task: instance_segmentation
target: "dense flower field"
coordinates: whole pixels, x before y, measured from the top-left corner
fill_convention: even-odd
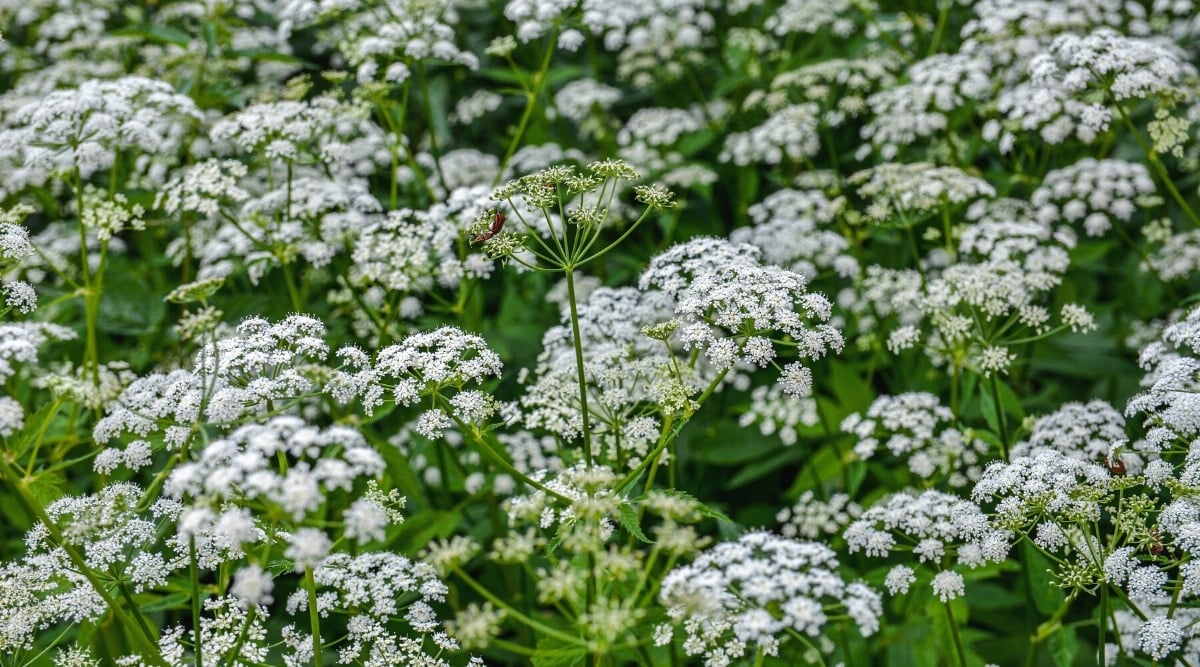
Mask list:
[[[0,0],[0,665],[456,665],[952,665],[1200,665],[1200,8],[1178,0]]]

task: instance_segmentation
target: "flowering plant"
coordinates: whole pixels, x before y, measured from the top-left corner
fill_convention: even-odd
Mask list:
[[[0,2],[0,665],[122,666],[289,665],[836,665],[1200,665],[1200,144],[1200,21],[1191,0],[780,1],[716,0],[162,0],[137,4],[98,0]]]

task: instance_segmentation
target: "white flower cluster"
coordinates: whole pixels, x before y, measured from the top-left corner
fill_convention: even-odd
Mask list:
[[[910,471],[922,480],[944,479],[950,486],[961,487],[978,478],[989,453],[989,445],[969,431],[952,426],[954,415],[934,395],[922,392],[910,392],[894,396],[882,396],[876,399],[864,414],[852,413],[841,423],[841,429],[856,436],[855,452],[862,460],[874,457],[881,443],[894,456],[906,461]]]
[[[164,556],[152,549],[157,540],[158,524],[136,510],[144,492],[140,487],[125,482],[104,487],[98,494],[64,497],[48,505],[45,512],[57,531],[53,537],[45,525],[38,523],[26,535],[26,556],[0,564],[0,650],[7,654],[19,649],[31,649],[36,636],[49,626],[64,622],[79,623],[98,620],[108,611],[108,605],[80,569],[81,565],[131,584],[139,592],[162,585],[172,566]],[[82,559],[82,563],[71,557],[65,549],[70,549]]]
[[[614,535],[623,509],[632,509],[630,501],[614,492],[617,476],[611,468],[580,463],[557,473],[539,471],[531,477],[558,496],[553,496],[541,489],[535,489],[530,495],[511,497],[503,504],[512,525],[536,525],[541,531],[556,535],[563,548],[572,553],[595,552]]]
[[[456,30],[454,24],[458,22],[457,3],[444,0],[389,0],[382,2],[351,0],[303,0],[273,5],[271,11],[278,13],[285,25],[317,23],[330,34],[324,39],[335,45],[352,69],[359,84],[403,84],[413,74],[413,67],[424,61],[438,61],[458,64],[473,69],[478,67],[478,56],[455,45]]]
[[[655,47],[673,49],[699,47],[705,35],[715,27],[715,20],[709,10],[711,3],[701,0],[581,0],[582,22],[595,36],[602,37],[604,48],[609,51],[630,50],[651,50]]]
[[[39,322],[10,322],[0,324],[0,381],[6,381],[17,373],[17,367],[13,364],[36,364],[38,360],[38,352],[41,347],[49,342],[71,340],[76,337],[75,332],[65,327],[55,324]]]
[[[589,387],[589,410],[592,414],[593,437],[608,460],[619,466],[637,466],[659,438],[659,417],[653,413],[670,414],[689,408],[689,398],[717,374],[712,368],[678,368],[679,376],[674,370],[672,349],[642,334],[643,328],[671,317],[671,301],[660,292],[645,292],[630,288],[600,288],[595,289],[577,308],[584,353],[584,375]],[[582,434],[577,370],[569,312],[563,314],[564,324],[548,329],[543,338],[543,349],[531,376],[524,379],[526,389],[520,400],[521,418],[526,428],[549,431],[571,442]]]
[[[1141,269],[1153,271],[1163,281],[1173,281],[1188,278],[1200,271],[1200,230],[1189,230],[1176,233],[1170,230],[1169,222],[1162,221],[1166,224],[1157,225],[1159,231],[1152,240],[1162,245],[1153,246],[1146,258]],[[1147,237],[1151,236],[1148,230]]]
[[[1010,530],[1017,530],[1039,524],[1054,526],[1056,535],[1063,535],[1062,524],[1097,522],[1101,515],[1101,501],[1111,490],[1112,473],[1103,464],[1081,460],[1054,449],[1044,448],[1029,456],[1012,457],[1009,462],[995,461],[988,466],[972,491],[972,498],[981,503],[995,503],[993,514],[995,524]],[[1055,540],[1060,548],[1066,542]]]
[[[164,657],[169,657],[169,664],[174,667],[183,665],[185,652],[189,646],[203,645],[205,657],[224,664],[255,663],[267,660],[269,651],[264,621],[268,615],[264,607],[249,608],[233,595],[204,599],[202,607],[205,614],[200,620],[200,638],[195,637],[192,628],[180,625],[164,630],[158,640],[159,650]]]
[[[801,537],[812,539],[841,534],[847,525],[862,514],[862,506],[850,500],[849,494],[841,493],[832,494],[827,500],[818,500],[812,490],[804,492],[791,507],[780,510],[776,515],[776,520],[781,524],[780,531],[783,536],[790,538]]]
[[[761,125],[744,132],[732,132],[728,134],[718,160],[722,162],[729,162],[737,166],[745,166],[758,163],[769,165],[780,165],[785,159],[791,162],[800,162],[817,154],[821,147],[818,129],[820,119],[819,108],[814,102],[789,106],[772,113]]]
[[[444,602],[448,589],[430,565],[386,551],[353,556],[343,553],[332,553],[313,569],[314,581],[324,589],[317,597],[317,606],[322,616],[334,613],[348,613],[347,638],[338,651],[341,663],[384,664],[384,656],[396,661],[386,664],[437,665],[446,664],[435,658],[441,649],[457,650],[457,642],[437,630],[442,626],[431,604]],[[308,603],[305,589],[297,589],[287,600],[287,610],[293,614],[306,611]],[[390,620],[402,616],[409,632],[397,633]],[[435,645],[431,651],[413,636],[429,636]]]
[[[208,132],[212,152],[222,156],[254,156],[270,164],[314,164],[338,170],[342,173],[359,174],[372,173],[375,160],[385,160],[388,153],[382,130],[369,121],[367,107],[339,101],[329,95],[302,102],[287,100],[257,103],[223,117],[212,124]]]
[[[750,404],[738,421],[740,426],[758,425],[760,433],[767,436],[776,434],[785,446],[791,446],[797,443],[797,426],[812,427],[819,423],[819,415],[816,399],[810,395],[794,395],[786,393],[781,385],[758,385],[751,391]]]
[[[116,399],[105,406],[105,415],[93,427],[93,436],[97,443],[105,443],[127,433],[143,438],[160,431],[167,448],[177,448],[197,435],[203,421],[216,425],[234,424],[247,418],[256,418],[295,404],[316,390],[319,385],[318,377],[327,372],[322,363],[328,353],[323,323],[309,316],[293,315],[274,325],[263,318],[250,318],[239,325],[233,334],[206,345],[197,355],[192,370],[179,369],[166,373],[154,373],[133,381]],[[108,472],[121,465],[138,469],[150,463],[146,440],[136,440],[124,451],[113,449],[102,451],[95,461],[96,470]]]
[[[828,32],[841,37],[847,37],[855,31],[857,21],[866,17],[862,15],[876,10],[874,2],[855,2],[851,0],[786,0],[766,19],[765,29],[778,36],[783,37],[791,33],[815,34]]]
[[[962,230],[958,248],[960,255],[975,262],[993,261],[1016,264],[1031,275],[1038,276],[1038,281],[1050,284],[1066,272],[1070,262],[1069,251],[1075,247],[1077,240],[1073,230],[1066,226],[1053,227],[1049,223],[1029,222],[1028,207],[1020,206],[1011,215],[1004,211],[1005,203],[997,199],[991,206],[971,206],[966,217],[974,221]]]
[[[1194,308],[1181,320],[1165,328],[1159,340],[1149,344],[1140,352],[1139,363],[1146,372],[1141,382],[1145,390],[1129,400],[1126,409],[1127,416],[1142,414],[1146,428],[1145,445],[1152,450],[1164,450],[1171,447],[1191,443],[1200,432],[1200,334],[1200,308]]]
[[[847,179],[849,183],[858,185],[857,194],[869,202],[864,214],[871,221],[886,221],[899,216],[898,222],[914,222],[907,216],[917,216],[932,213],[954,204],[961,204],[995,196],[995,190],[987,181],[970,175],[958,168],[924,163],[899,163],[888,162],[853,174]]]
[[[1026,439],[1017,442],[1010,449],[1010,457],[1031,456],[1044,449],[1054,449],[1070,457],[1089,462],[1099,462],[1130,474],[1138,474],[1141,468],[1141,458],[1130,452],[1119,451],[1129,443],[1125,430],[1125,421],[1121,414],[1106,401],[1095,399],[1087,403],[1075,402],[1064,403],[1058,410],[1035,420]]]
[[[775,656],[790,632],[810,637],[822,636],[834,614],[849,616],[864,637],[878,631],[883,608],[879,594],[862,582],[848,583],[837,573],[838,564],[834,551],[823,544],[796,540],[754,530],[731,542],[721,543],[703,552],[693,563],[673,569],[664,577],[659,597],[673,625],[682,626],[686,634],[681,645],[688,656],[702,656],[709,665],[730,664],[752,650]],[[665,624],[655,630],[655,644],[664,645],[673,639],[673,627]]]
[[[840,332],[827,323],[833,306],[824,296],[807,292],[803,276],[779,267],[759,265],[757,248],[714,238],[701,237],[673,247],[653,258],[638,282],[642,289],[657,288],[674,299],[679,339],[686,349],[699,349],[714,367],[724,370],[738,363],[765,366],[775,361],[778,353],[769,335],[781,333],[789,337],[787,345],[800,360],[817,360],[830,351],[840,352],[844,343]],[[788,393],[804,396],[810,383],[810,375],[800,362],[792,362],[785,370],[783,384]]]
[[[445,200],[424,211],[405,209],[389,212],[387,216],[370,222],[360,229],[354,242],[351,257],[353,261],[348,277],[350,284],[358,289],[368,288],[416,295],[435,287],[452,288],[465,279],[484,279],[490,276],[495,263],[482,252],[473,252],[464,259],[460,259],[456,246],[469,222],[489,211],[495,205],[486,198],[491,189],[485,185],[453,190]]]
[[[554,103],[560,114],[577,125],[584,137],[599,137],[611,131],[608,113],[612,106],[621,99],[622,93],[618,88],[589,78],[581,78],[569,82],[554,94]]]
[[[896,316],[900,326],[892,330],[886,345],[894,353],[922,343],[921,323],[926,320],[933,330],[924,341],[926,352],[938,363],[964,359],[987,375],[1006,372],[1016,355],[1007,347],[1006,338],[1019,338],[1005,322],[1011,317],[1038,336],[1051,332],[1049,312],[1039,303],[1060,282],[1069,262],[1068,250],[1074,245],[1075,237],[1069,230],[1055,230],[1039,223],[992,219],[1012,206],[1002,200],[993,212],[986,206],[972,213],[983,218],[962,234],[959,259],[937,272],[936,265],[946,263],[946,256],[935,251],[928,263],[934,265],[927,276],[913,269],[887,269],[876,266],[867,267],[859,292],[848,292],[839,300],[870,323],[877,316]],[[1097,327],[1090,313],[1080,305],[1067,303],[1059,310],[1060,328],[1084,333]],[[859,294],[863,299],[849,300]],[[869,304],[874,312],[865,311]]]
[[[1138,209],[1157,202],[1151,197],[1157,190],[1147,168],[1142,164],[1113,159],[1097,160],[1088,156],[1068,167],[1049,171],[1030,200],[1036,211],[1037,219],[1045,224],[1054,224],[1063,220],[1074,223],[1081,221],[1087,236],[1101,236],[1110,230],[1113,219],[1128,223]]]
[[[903,492],[890,495],[878,501],[847,527],[843,535],[851,554],[862,551],[869,557],[884,558],[892,551],[911,550],[921,563],[927,563],[938,572],[930,581],[934,592],[944,602],[962,595],[964,591],[962,575],[951,568],[951,559],[958,565],[975,568],[990,562],[1000,562],[1007,558],[1011,533],[992,528],[987,517],[975,503],[933,489],[918,494]],[[902,564],[888,574],[888,587],[892,594],[907,592],[913,576],[911,568]]]
[[[55,91],[23,107],[7,118],[0,132],[0,164],[11,165],[0,188],[0,195],[17,192],[29,186],[41,187],[54,178],[78,172],[83,179],[112,167],[118,155],[126,152],[135,153],[165,161],[173,160],[187,138],[191,125],[203,117],[190,97],[179,94],[167,83],[142,77],[130,76],[111,81],[89,80],[73,90]],[[146,173],[151,183],[161,182],[162,173]],[[152,164],[147,158],[138,164]]]
[[[327,266],[380,211],[380,204],[370,193],[365,180],[346,177],[336,182],[323,176],[301,175],[284,185],[259,193],[243,202],[240,210],[211,217],[196,226],[191,248],[187,239],[180,239],[168,249],[176,263],[182,263],[189,256],[199,260],[198,278],[203,279],[228,277],[239,269],[244,270],[252,284],[257,285],[269,269],[301,259],[316,267]]]
[[[1182,80],[1196,75],[1196,68],[1189,63],[1187,54],[1170,43],[1125,36],[1111,28],[1103,27],[1085,36],[1069,33],[1056,37],[1048,52],[1034,57],[1030,62],[1031,81],[1036,84],[1060,87],[1070,95],[1079,95],[1090,90],[1105,90],[1117,102],[1180,93]]]
[[[17,205],[6,211],[0,209],[0,274],[7,273],[35,253],[35,249],[30,241],[28,229],[21,223],[33,210],[31,206]],[[0,285],[4,306],[25,314],[32,312],[37,306],[37,293],[30,283],[20,280],[5,280]]]
[[[753,226],[735,229],[729,236],[730,242],[751,244],[760,250],[764,261],[793,271],[811,280],[822,271],[830,270],[842,277],[856,276],[859,272],[858,261],[851,255],[848,241],[837,231],[819,228],[831,223],[845,207],[845,199],[841,197],[830,198],[819,190],[782,189],[771,194],[748,209]]]
[[[326,389],[337,401],[344,404],[358,398],[369,415],[382,403],[388,390],[396,404],[407,406],[416,403],[421,397],[436,394],[447,388],[457,390],[445,406],[436,406],[423,413],[418,423],[417,431],[429,438],[437,438],[457,420],[468,423],[482,423],[498,409],[495,399],[479,391],[464,389],[467,384],[480,384],[490,377],[499,377],[502,366],[501,360],[482,337],[464,332],[454,327],[445,326],[430,332],[411,334],[400,343],[385,347],[378,352],[373,363],[365,352],[355,347],[342,348],[337,354],[344,360],[344,368],[335,371]]]
[[[752,91],[743,106],[748,109],[760,104],[770,110],[784,108],[795,95],[801,101],[817,103],[822,110],[821,122],[830,127],[841,127],[848,119],[861,117],[870,110],[865,99],[875,91],[892,87],[903,64],[900,54],[889,49],[868,48],[867,53],[853,59],[835,58],[805,64],[781,73],[772,80],[767,92]]]
[[[294,416],[278,416],[263,424],[250,424],[237,428],[226,437],[212,442],[197,453],[195,460],[177,465],[163,485],[167,497],[220,508],[231,502],[265,503],[277,506],[297,521],[317,511],[335,490],[351,492],[356,480],[377,477],[384,469],[384,460],[356,430],[343,426],[319,429]],[[380,509],[377,525],[370,526],[368,533],[380,540],[387,518]],[[348,536],[356,539],[363,522],[347,524]],[[287,469],[279,470],[279,460],[288,460]]]
[[[991,69],[986,61],[966,53],[953,54],[935,54],[913,64],[907,69],[908,83],[892,86],[874,93],[865,100],[873,115],[860,131],[865,143],[858,149],[856,157],[861,160],[866,158],[874,147],[885,161],[895,159],[902,148],[942,132],[948,125],[948,115],[971,103],[991,98],[993,86]]]

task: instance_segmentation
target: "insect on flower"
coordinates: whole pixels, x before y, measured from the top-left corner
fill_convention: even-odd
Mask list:
[[[503,212],[497,211],[492,217],[489,229],[471,239],[472,244],[482,243],[492,238],[501,231],[506,218]]]

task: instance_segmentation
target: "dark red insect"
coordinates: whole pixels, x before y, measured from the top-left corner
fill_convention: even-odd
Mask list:
[[[1165,547],[1161,539],[1161,535],[1155,530],[1151,530],[1149,534],[1153,541],[1152,542],[1149,548],[1150,553],[1157,556],[1161,554],[1165,551]]]
[[[1124,475],[1126,471],[1126,467],[1124,463],[1121,459],[1111,459],[1107,466],[1114,475]]]
[[[492,238],[501,231],[506,218],[503,212],[497,211],[492,217],[489,229],[483,233],[476,236],[471,239],[472,244],[482,243]]]

